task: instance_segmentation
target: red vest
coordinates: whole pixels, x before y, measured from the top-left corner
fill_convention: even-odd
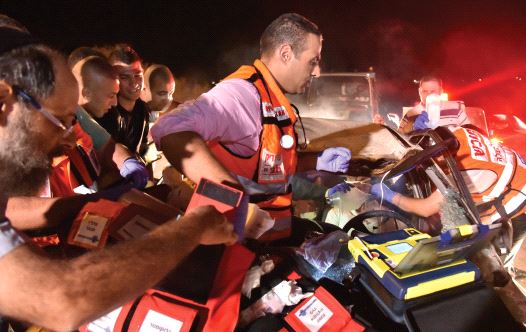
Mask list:
[[[209,147],[216,157],[226,168],[234,173],[260,185],[266,185],[269,189],[268,194],[257,200],[258,206],[267,211],[276,219],[276,224],[273,230],[273,234],[269,239],[284,237],[290,235],[290,222],[292,198],[292,194],[286,191],[272,192],[272,184],[283,184],[282,188],[286,188],[290,177],[295,173],[297,163],[296,142],[294,127],[296,116],[287,98],[265,65],[260,60],[256,60],[253,66],[242,66],[237,71],[230,75],[226,79],[240,78],[251,82],[256,87],[261,99],[262,130],[259,148],[254,155],[247,157],[242,157],[234,154],[224,147],[221,143],[216,141],[208,142]],[[281,138],[287,135],[294,140],[291,148],[284,148],[280,143]]]

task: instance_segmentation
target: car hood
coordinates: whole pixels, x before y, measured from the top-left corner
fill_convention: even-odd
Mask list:
[[[394,131],[385,126],[377,124],[356,124],[354,121],[316,118],[302,118],[305,134],[308,144],[304,152],[319,152],[329,147],[333,147],[340,146],[349,148],[352,152],[353,158],[360,158],[376,160],[379,159],[387,159],[400,160],[406,154],[409,149],[420,149],[420,147],[409,144]],[[304,142],[304,136],[297,123],[296,129],[300,143]]]

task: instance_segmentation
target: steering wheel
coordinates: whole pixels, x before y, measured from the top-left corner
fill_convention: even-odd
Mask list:
[[[413,224],[411,219],[397,212],[389,210],[370,210],[359,214],[354,217],[347,222],[342,229],[348,233],[352,227],[358,231],[366,233],[371,234],[371,233],[363,223],[363,221],[369,218],[376,218],[381,217],[386,218],[380,222],[383,223],[390,218],[400,221],[409,226]]]

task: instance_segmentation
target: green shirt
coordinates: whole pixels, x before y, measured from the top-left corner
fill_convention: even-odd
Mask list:
[[[77,119],[80,125],[85,132],[92,138],[93,144],[95,150],[99,150],[103,148],[107,143],[111,137],[109,133],[93,119],[91,115],[83,108],[81,106],[77,106],[76,113]]]

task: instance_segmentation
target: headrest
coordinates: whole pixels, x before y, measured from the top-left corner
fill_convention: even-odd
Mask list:
[[[465,124],[469,123],[469,121],[465,109],[465,105],[463,101],[445,101],[441,103],[440,111],[440,115],[439,126],[461,126]]]
[[[33,44],[37,44],[41,42],[40,41],[28,33],[24,32],[14,29],[4,27],[0,27],[0,55],[21,47]]]
[[[430,121],[429,122],[429,126],[433,129],[439,126],[450,127],[457,127],[470,123],[465,110],[465,106],[463,101],[440,101],[439,103],[429,104],[427,105],[426,110],[428,113]]]

